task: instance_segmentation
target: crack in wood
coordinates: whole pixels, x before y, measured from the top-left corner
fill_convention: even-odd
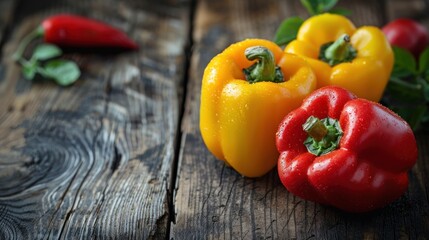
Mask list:
[[[52,225],[52,223],[57,214],[60,209],[61,206],[64,202],[64,200],[66,196],[78,173],[82,164],[83,163],[79,163],[79,165],[74,174],[73,175],[73,176],[60,198],[58,202],[55,207],[56,208],[54,212],[51,216],[48,226],[49,229]],[[50,235],[50,232],[49,233]]]
[[[164,214],[159,217],[156,221],[156,224],[154,225],[155,229],[153,229],[150,233],[148,237],[148,239],[154,239],[154,240],[158,239],[165,238],[167,229],[163,226],[165,226],[168,224],[169,218],[169,214],[168,212],[164,212]]]
[[[180,101],[180,109],[177,127],[176,131],[174,155],[171,171],[171,176],[169,184],[167,187],[168,220],[166,224],[167,231],[166,232],[166,237],[169,238],[171,233],[171,224],[176,224],[175,196],[178,186],[176,182],[179,176],[178,169],[179,164],[181,156],[182,144],[187,141],[184,141],[187,135],[183,135],[182,128],[183,120],[185,117],[185,107],[187,96],[188,82],[190,77],[191,65],[191,60],[193,51],[194,43],[194,37],[193,39],[195,20],[195,16],[197,5],[197,0],[191,0],[189,4],[189,16],[188,14],[189,27],[187,35],[187,39],[188,43],[185,47],[184,51],[185,55],[184,72],[182,81],[184,86]]]
[[[122,159],[122,155],[119,151],[117,146],[115,145],[113,148],[113,157],[110,169],[111,169],[112,174],[113,173],[117,170],[120,165]]]

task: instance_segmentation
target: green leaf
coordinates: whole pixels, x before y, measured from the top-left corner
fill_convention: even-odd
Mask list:
[[[394,68],[392,72],[392,77],[401,78],[410,78],[414,76],[415,75],[414,72],[412,72],[406,69],[400,67],[394,66]]]
[[[318,0],[319,4],[319,10],[321,10],[320,14],[321,13],[326,12],[330,10],[337,4],[338,0]]]
[[[406,75],[411,75],[415,76],[417,74],[416,65],[416,61],[413,55],[408,51],[402,48],[400,48],[395,46],[393,47],[394,57],[394,68],[392,74],[392,76],[401,77],[408,76]]]
[[[426,105],[425,104],[421,104],[421,105],[408,106],[392,107],[392,110],[395,112],[405,120],[409,124],[411,128],[415,131],[418,129],[426,114],[428,109]]]
[[[306,8],[310,15],[315,15],[330,11],[336,4],[337,4],[338,0],[301,0],[301,2],[305,8]]]
[[[22,66],[22,72],[24,77],[28,80],[32,80],[35,76],[37,72],[37,68],[26,66]]]
[[[274,42],[278,45],[285,45],[292,41],[292,40],[296,39],[297,34],[300,27],[304,21],[304,20],[299,17],[292,17],[286,19],[282,22],[277,30],[274,38]]]
[[[414,84],[396,77],[391,77],[387,85],[386,91],[386,95],[389,95],[396,100],[406,101],[423,102],[425,101],[425,98],[423,94],[423,87],[420,83],[416,83]]]
[[[39,60],[43,61],[46,60],[60,56],[62,54],[62,50],[58,47],[54,45],[50,44],[40,44],[42,45],[38,45],[35,49],[32,56],[32,59]]]
[[[429,69],[427,70],[422,74],[424,79],[429,82]]]
[[[38,71],[44,76],[47,77],[54,79],[59,85],[65,86],[69,85],[73,83],[78,79],[80,75],[80,71],[78,67],[75,62],[64,60],[52,60],[48,62],[47,62],[43,68]]]
[[[418,69],[419,74],[425,74],[425,72],[429,71],[429,47],[428,47],[420,54],[419,61],[419,71]]]
[[[332,9],[328,11],[329,13],[341,15],[345,16],[349,16],[352,15],[352,11],[348,9],[342,8],[334,8],[336,9]]]
[[[318,4],[317,2],[319,1],[311,0],[301,0],[302,5],[305,7],[310,15],[316,15],[318,10]]]
[[[429,82],[428,84],[426,80],[425,82],[425,79],[419,77],[418,76],[417,81],[422,87],[423,94],[426,102],[429,102]]]
[[[39,62],[35,60],[32,60],[28,61],[24,59],[20,59],[19,62],[21,63],[22,67],[22,72],[24,76],[27,80],[32,80],[35,76],[37,72],[37,68],[39,67]]]

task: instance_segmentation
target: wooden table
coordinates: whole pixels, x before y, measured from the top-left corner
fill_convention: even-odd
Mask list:
[[[280,182],[275,170],[263,177],[255,179],[244,178],[213,157],[202,142],[199,130],[199,105],[201,80],[204,69],[210,59],[230,44],[245,38],[272,38],[277,27],[284,18],[294,16],[308,17],[299,1],[289,0],[165,0],[151,1],[131,0],[69,1],[0,0],[0,7],[0,174],[0,239],[269,239],[429,239],[429,139],[427,134],[418,133],[419,160],[411,172],[409,189],[403,197],[383,209],[364,214],[351,214],[300,199],[287,192]],[[49,81],[40,80],[33,82],[23,79],[20,67],[10,59],[19,41],[45,17],[60,12],[76,13],[104,21],[121,29],[138,42],[141,48],[139,52],[102,53],[70,51],[63,57],[77,61],[82,71],[82,77],[72,87],[60,87]],[[418,18],[429,27],[428,14],[421,9],[425,6],[422,0],[393,1],[347,0],[338,4],[353,11],[350,17],[357,26],[366,25],[382,26],[387,21],[401,16]]]

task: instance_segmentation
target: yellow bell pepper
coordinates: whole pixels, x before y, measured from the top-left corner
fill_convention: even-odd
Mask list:
[[[326,13],[314,16],[306,20],[301,26],[297,34],[297,38],[286,46],[285,52],[299,55],[304,57],[314,70],[318,81],[317,88],[329,85],[336,85],[347,89],[355,94],[359,97],[378,102],[381,98],[393,68],[394,58],[391,47],[382,31],[378,28],[373,26],[364,26],[356,29],[352,22],[344,16]]]
[[[259,39],[249,39],[233,44],[212,59],[205,69],[202,83],[200,113],[200,129],[205,144],[215,157],[224,161],[244,177],[256,177],[264,175],[276,165],[278,157],[275,142],[275,135],[280,122],[286,114],[300,105],[303,99],[316,88],[316,80],[313,71],[303,58],[283,52],[281,48],[270,41]]]

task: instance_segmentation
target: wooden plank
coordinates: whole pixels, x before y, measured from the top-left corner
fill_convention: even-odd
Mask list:
[[[36,7],[32,0],[20,1],[19,11],[14,17],[18,20],[4,49],[3,64],[6,71],[5,78],[0,85],[0,239],[48,239],[55,238],[78,239],[112,239],[125,238],[136,239],[165,238],[168,233],[169,216],[170,186],[183,88],[183,78],[186,59],[184,52],[188,40],[190,7],[189,1],[160,1],[156,2],[126,1],[39,1]],[[131,52],[102,54],[98,52],[68,53],[64,57],[76,60],[82,69],[82,77],[72,87],[62,88],[48,81],[29,82],[21,76],[19,67],[12,62],[10,57],[20,39],[34,28],[44,17],[59,12],[76,13],[102,20],[123,30],[141,45],[140,52]]]
[[[427,1],[423,0],[413,0],[407,1],[393,0],[389,0],[388,4],[387,5],[387,15],[389,19],[393,19],[405,17],[406,18],[413,18],[426,17],[426,19],[428,15],[427,11],[429,6],[427,8],[426,4],[428,4]]]
[[[209,60],[231,43],[253,37],[271,39],[280,21],[286,17],[295,15],[308,16],[297,1],[256,0],[251,2],[242,0],[234,1],[221,0],[217,1],[202,0],[198,3],[195,22],[194,44],[184,117],[182,127],[183,132],[174,203],[176,215],[170,237],[176,239],[362,239],[389,239],[406,238],[415,239],[429,235],[428,202],[427,198],[428,166],[428,155],[425,149],[429,149],[427,136],[419,136],[420,159],[410,175],[410,187],[406,195],[394,203],[380,210],[365,214],[351,214],[303,200],[290,194],[281,184],[275,170],[263,177],[255,179],[244,178],[217,160],[209,152],[202,141],[199,130],[199,98],[203,71]],[[357,25],[364,24],[383,25],[384,7],[379,1],[356,1],[342,1],[353,12],[352,19]]]
[[[1,49],[3,44],[5,40],[4,38],[8,28],[11,24],[12,18],[13,13],[15,9],[15,5],[16,1],[10,0],[2,0],[4,1],[0,1],[0,51]],[[5,71],[4,67],[0,64],[0,82],[4,80]],[[0,56],[4,54],[1,50],[0,52]]]
[[[3,42],[3,39],[4,33],[8,25],[11,24],[11,18],[14,11],[15,3],[15,1],[11,0],[2,0],[4,1],[0,1],[0,11],[1,15],[0,16],[0,41]]]
[[[415,20],[423,24],[429,30],[429,0],[414,0],[410,1],[390,0],[387,6],[387,16],[389,21],[399,18],[410,18]]]

